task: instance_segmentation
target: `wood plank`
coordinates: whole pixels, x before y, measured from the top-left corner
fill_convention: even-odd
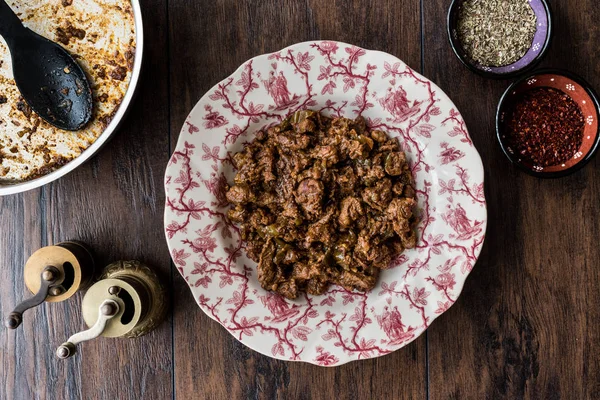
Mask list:
[[[29,255],[39,247],[65,240],[81,240],[91,245],[98,254],[101,267],[120,259],[139,259],[150,264],[164,277],[163,281],[170,285],[170,260],[163,235],[162,216],[164,197],[162,184],[164,169],[169,156],[168,125],[168,67],[166,33],[166,0],[143,0],[142,5],[146,30],[145,63],[138,93],[129,115],[111,141],[94,159],[64,178],[39,190],[0,199],[0,222],[4,232],[0,236],[1,283],[0,288],[3,315],[26,296],[22,266]],[[43,305],[25,314],[23,326],[16,332],[1,329],[0,337],[0,399],[52,399],[107,398],[131,399],[172,397],[172,328],[170,319],[149,335],[138,339],[100,339],[81,345],[78,354],[72,359],[61,361],[54,357],[55,349],[72,334],[85,328],[80,310],[82,293],[63,303]]]
[[[41,190],[35,190],[26,193],[12,196],[0,197],[0,225],[2,229],[0,236],[0,287],[0,293],[2,316],[6,315],[14,306],[24,298],[24,283],[23,266],[29,254],[41,246],[41,223],[44,207],[40,204]],[[17,394],[28,398],[35,398],[34,384],[40,373],[33,364],[27,367],[23,365],[28,360],[32,360],[34,356],[38,355],[30,345],[34,338],[32,331],[34,325],[43,329],[46,310],[42,309],[35,312],[30,311],[25,314],[22,329],[14,333],[3,328],[0,332],[0,378],[5,384],[0,386],[0,398],[12,399],[18,398]],[[57,390],[64,388],[65,383],[57,385]]]
[[[534,398],[551,399],[600,398],[599,374],[600,328],[599,324],[600,275],[596,266],[600,260],[596,240],[600,216],[595,212],[599,178],[598,161],[594,161],[583,170],[567,178],[545,181],[527,176],[509,165],[497,144],[494,131],[495,109],[500,96],[510,82],[485,80],[466,70],[454,56],[447,41],[445,18],[450,0],[423,1],[425,42],[424,51],[425,74],[438,83],[455,102],[465,118],[475,145],[481,153],[486,171],[486,195],[488,202],[489,224],[483,252],[456,305],[433,324],[429,331],[430,399]],[[543,66],[563,67],[584,75],[597,88],[600,84],[599,71],[600,57],[596,49],[600,33],[595,27],[600,14],[594,0],[580,0],[565,2],[553,1],[555,29],[555,39]]]
[[[343,41],[367,48],[386,51],[396,55],[416,69],[420,69],[420,4],[419,0],[381,1],[374,8],[369,2],[354,0],[330,1],[239,1],[223,0],[190,2],[182,0],[169,0],[169,11],[171,62],[171,94],[172,102],[171,127],[172,147],[176,142],[180,128],[196,101],[215,84],[226,77],[247,59],[257,55],[278,50],[294,43],[320,38]],[[175,345],[175,397],[184,399],[194,397],[212,399],[235,398],[315,398],[424,398],[426,394],[425,335],[406,348],[379,359],[351,363],[331,370],[305,364],[277,361],[248,349],[198,309],[185,282],[177,275],[174,282],[176,307],[174,315]]]

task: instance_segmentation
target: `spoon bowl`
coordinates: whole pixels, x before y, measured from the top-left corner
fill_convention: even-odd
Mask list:
[[[11,54],[15,82],[23,98],[32,110],[49,123],[61,129],[72,131],[81,130],[91,119],[92,115],[93,101],[91,88],[85,73],[76,61],[63,47],[37,34],[24,26],[4,0],[0,0],[0,33],[7,43]]]

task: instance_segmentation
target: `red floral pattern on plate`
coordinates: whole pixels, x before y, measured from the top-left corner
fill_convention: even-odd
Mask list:
[[[189,285],[200,307],[244,344],[266,355],[280,359],[304,361],[325,366],[339,365],[349,361],[380,356],[401,348],[421,334],[435,319],[455,302],[469,273],[475,264],[484,240],[487,217],[483,186],[483,167],[462,118],[450,100],[440,89],[393,56],[337,42],[321,41],[298,44],[277,52],[251,59],[202,97],[185,122],[165,176],[166,199],[165,230],[174,263]],[[226,185],[234,176],[231,158],[258,129],[279,123],[287,114],[303,108],[312,108],[334,116],[365,117],[372,128],[382,129],[399,138],[406,152],[415,176],[420,219],[418,247],[396,257],[392,268],[382,273],[376,288],[369,293],[351,292],[334,286],[322,297],[307,296],[291,301],[262,289],[256,278],[254,263],[245,256],[238,229],[227,220]]]

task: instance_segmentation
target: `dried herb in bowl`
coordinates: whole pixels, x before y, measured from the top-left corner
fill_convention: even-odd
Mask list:
[[[508,143],[516,155],[536,166],[546,167],[559,165],[571,159],[582,145],[585,122],[583,114],[578,104],[567,94],[557,89],[546,87],[540,87],[521,94],[517,99],[507,117],[506,123]]]
[[[460,5],[457,27],[458,37],[467,56],[472,60],[484,66],[495,67],[500,67],[512,64],[522,58],[531,46],[536,32],[537,18],[528,0],[466,0]]]

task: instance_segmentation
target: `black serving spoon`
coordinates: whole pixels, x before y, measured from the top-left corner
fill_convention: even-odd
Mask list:
[[[25,27],[4,0],[0,0],[0,34],[7,43],[11,54],[15,82],[23,98],[34,112],[49,123],[61,129],[73,131],[81,129],[91,120],[93,103],[91,88],[84,71],[67,51],[59,45],[39,35]]]

